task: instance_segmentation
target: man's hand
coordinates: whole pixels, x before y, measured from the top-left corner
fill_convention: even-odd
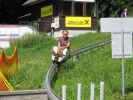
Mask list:
[[[65,46],[61,47],[58,48],[62,50],[63,50],[67,47]]]

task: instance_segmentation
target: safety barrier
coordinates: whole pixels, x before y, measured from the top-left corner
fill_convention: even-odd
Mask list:
[[[51,64],[46,76],[45,80],[45,84],[44,85],[47,90],[48,94],[50,100],[62,100],[62,98],[56,95],[52,89],[51,85],[52,83],[52,81],[54,77],[58,71],[58,67],[59,65],[55,63],[53,63]],[[63,63],[74,56],[76,56],[88,51],[95,49],[99,47],[101,47],[111,43],[111,40],[106,40],[104,41],[103,41],[95,43],[90,44],[84,47],[78,49],[71,52],[70,51],[70,55],[67,55],[63,61],[60,63]]]
[[[95,86],[96,88],[95,83],[91,82],[90,87],[90,99],[88,100],[95,100]],[[82,100],[82,85],[83,84],[79,83],[77,85],[77,95],[76,98],[77,96],[76,100]],[[98,100],[104,100],[104,83],[102,80],[100,83],[100,89],[99,96],[100,94],[99,98],[101,98]],[[68,86],[64,85],[62,87],[62,100],[68,100],[67,95],[68,97],[67,92],[67,87]],[[89,89],[88,88],[88,90],[89,90]],[[88,94],[89,94],[89,93],[88,92]]]
[[[47,91],[47,90],[42,89],[40,90],[32,90],[18,91],[11,91],[9,92],[10,91],[0,92],[0,100],[48,100]]]

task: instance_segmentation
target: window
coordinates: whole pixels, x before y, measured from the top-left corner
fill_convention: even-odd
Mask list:
[[[75,16],[82,16],[83,14],[83,3],[79,2],[76,2],[75,5]]]
[[[93,9],[94,5],[91,3],[87,3],[86,8],[87,9],[86,12],[87,14],[85,15],[89,16],[93,15]]]
[[[65,16],[70,16],[71,14],[71,2],[63,2],[62,4],[62,8],[61,8],[62,10],[62,14]]]

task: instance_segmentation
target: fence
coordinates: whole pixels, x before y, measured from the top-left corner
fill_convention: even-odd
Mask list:
[[[90,87],[90,100],[95,100],[95,83],[91,82]],[[82,100],[82,85],[83,84],[79,83],[77,85],[77,98],[76,96],[77,100]],[[104,83],[102,80],[100,83],[100,89],[99,96],[100,94],[99,98],[101,98],[98,100],[104,100]],[[62,100],[68,100],[67,97],[67,87],[68,86],[64,85],[62,87]]]
[[[7,91],[3,91],[5,92],[1,91],[0,92],[0,100],[48,100],[47,90],[43,89],[39,89],[41,90],[30,90],[16,91],[9,91],[11,92]]]

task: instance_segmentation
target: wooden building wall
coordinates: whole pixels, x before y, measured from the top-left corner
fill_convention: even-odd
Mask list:
[[[92,10],[94,6],[94,3],[87,3],[86,6],[86,13],[87,14],[83,15],[83,3],[79,2],[74,3],[75,6],[72,8],[72,2],[67,2],[56,0],[53,1],[55,2],[48,1],[42,2],[44,3],[37,4],[30,6],[25,7],[25,13],[31,13],[31,16],[27,17],[22,19],[21,21],[30,22],[28,21],[32,22],[31,21],[38,24],[39,28],[39,31],[43,31],[47,32],[51,30],[51,26],[52,20],[55,16],[59,16],[60,22],[60,29],[89,29],[87,28],[66,28],[65,25],[65,16],[92,16],[92,28],[90,29],[95,29],[96,23],[96,19]],[[47,6],[48,5],[53,5],[53,15],[45,17],[41,17],[41,8],[45,6]],[[74,11],[72,10],[72,9],[74,9]]]

